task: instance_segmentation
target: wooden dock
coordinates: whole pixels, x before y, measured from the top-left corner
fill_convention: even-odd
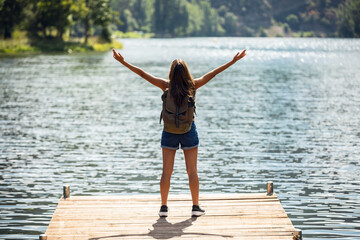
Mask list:
[[[69,192],[64,189],[64,196],[60,200],[45,234],[40,235],[39,240],[96,240],[135,239],[256,239],[277,240],[286,239],[290,240],[297,239],[302,239],[301,231],[295,229],[275,194],[260,193],[256,194],[200,194],[200,204],[206,211],[206,215],[196,218],[191,218],[191,208],[192,204],[190,195],[178,195],[170,194],[168,202],[169,214],[167,218],[158,218],[158,212],[160,205],[160,195],[102,196],[69,196]]]

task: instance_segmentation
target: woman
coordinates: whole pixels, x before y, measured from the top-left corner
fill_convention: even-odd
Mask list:
[[[198,146],[199,142],[195,124],[192,120],[189,132],[178,134],[173,133],[163,130],[161,142],[163,161],[163,170],[160,184],[161,200],[161,207],[159,213],[159,217],[166,217],[168,214],[167,202],[170,185],[170,181],[173,169],[176,150],[181,146],[184,153],[193,205],[192,210],[192,216],[197,217],[202,215],[206,212],[199,207],[199,183],[197,171],[197,164]],[[168,89],[176,105],[180,105],[185,97],[195,97],[196,90],[208,82],[218,74],[228,68],[246,55],[246,50],[236,54],[232,60],[217,68],[197,79],[193,79],[184,61],[179,59],[174,60],[171,66],[169,74],[169,79],[158,78],[125,61],[123,56],[113,49],[113,57],[122,64],[129,69],[152,84],[158,87],[164,91]]]

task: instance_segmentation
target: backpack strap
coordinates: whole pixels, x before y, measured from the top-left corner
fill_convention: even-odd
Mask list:
[[[176,128],[179,128],[179,106],[176,106],[175,121]]]
[[[160,114],[159,124],[161,124],[161,122],[165,106],[165,102],[167,97],[168,89],[166,89],[162,95],[161,98],[163,102],[163,105],[162,110]]]
[[[197,117],[196,108],[195,97],[192,97],[192,95],[189,99],[189,105],[187,106],[192,107],[194,107],[194,115],[196,115]]]

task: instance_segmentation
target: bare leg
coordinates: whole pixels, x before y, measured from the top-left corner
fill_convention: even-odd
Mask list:
[[[192,197],[193,205],[199,205],[199,181],[197,171],[197,161],[198,149],[197,147],[192,149],[186,150],[184,150],[184,154],[186,163],[186,167],[188,175],[189,181],[189,185]]]
[[[162,148],[163,162],[163,168],[161,180],[160,185],[161,199],[162,205],[167,205],[168,193],[169,193],[170,185],[170,181],[173,170],[175,156],[176,150],[166,149],[168,148]]]

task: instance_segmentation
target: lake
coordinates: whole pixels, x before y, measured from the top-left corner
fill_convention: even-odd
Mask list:
[[[276,193],[294,225],[303,230],[304,239],[360,239],[360,39],[226,38],[185,38],[181,39],[123,39],[124,48],[121,52],[125,59],[156,76],[166,78],[172,61],[176,58],[184,59],[195,78],[232,59],[237,50],[247,49],[247,56],[197,91],[197,113],[196,120],[200,141],[198,167],[200,182],[200,193],[249,193],[266,192],[266,181],[273,181]],[[162,91],[131,72],[113,59],[111,51],[104,53],[47,54],[0,58],[0,157],[1,183],[0,187],[1,239],[35,239],[46,230],[61,194],[63,185],[70,184],[72,195],[158,194],[162,167],[160,140],[162,127],[159,123]],[[182,151],[177,152],[170,194],[189,193],[188,182]]]

